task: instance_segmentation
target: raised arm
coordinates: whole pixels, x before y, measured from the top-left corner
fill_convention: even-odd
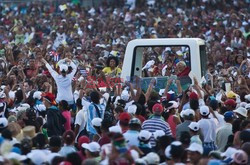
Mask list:
[[[42,61],[45,65],[53,78],[55,79],[58,75],[58,74],[50,65],[43,57]]]

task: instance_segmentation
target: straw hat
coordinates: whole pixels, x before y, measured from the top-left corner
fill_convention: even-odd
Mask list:
[[[33,126],[27,126],[23,128],[23,137],[25,137],[34,138],[36,135],[35,131],[35,127]]]

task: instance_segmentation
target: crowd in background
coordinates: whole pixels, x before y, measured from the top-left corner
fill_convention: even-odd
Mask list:
[[[133,164],[142,165],[165,164],[169,165],[176,164],[231,164],[235,165],[244,164],[249,164],[250,146],[250,16],[250,0],[178,0],[174,1],[158,0],[128,0],[124,1],[104,2],[98,7],[83,8],[79,2],[56,5],[50,2],[36,2],[13,5],[0,3],[0,79],[0,164],[65,164],[69,165],[120,164]],[[144,38],[192,38],[203,38],[206,44],[207,62],[207,73],[202,83],[193,78],[193,84],[186,90],[182,89],[180,81],[171,79],[167,81],[165,89],[158,91],[154,90],[156,80],[152,79],[146,91],[142,90],[141,85],[142,77],[136,77],[134,83],[128,82],[120,82],[119,78],[121,74],[126,45],[130,40]],[[182,48],[174,49],[166,48],[154,48],[146,51],[147,57],[142,61],[145,71],[143,76],[174,76],[178,77],[187,76],[190,70],[189,51]],[[177,92],[173,91],[169,88],[174,82],[177,87]]]

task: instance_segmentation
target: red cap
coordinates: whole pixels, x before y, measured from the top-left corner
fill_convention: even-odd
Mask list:
[[[78,148],[80,149],[82,144],[85,143],[90,143],[90,139],[86,136],[81,136],[80,138],[79,136],[78,143]]]
[[[130,120],[131,117],[129,113],[125,112],[123,112],[119,115],[119,119],[120,121],[128,124]]]
[[[155,114],[155,112],[159,113],[162,113],[163,112],[163,108],[161,104],[157,103],[153,106],[152,110]]]
[[[232,106],[236,106],[236,104],[235,100],[231,99],[227,99],[229,100],[226,100],[224,104],[227,105]]]
[[[190,99],[194,100],[198,100],[199,99],[198,96],[195,92],[191,92],[189,96]]]
[[[56,105],[55,98],[54,94],[47,92],[46,93],[42,93],[41,97],[42,95],[46,100],[50,102],[51,104]]]

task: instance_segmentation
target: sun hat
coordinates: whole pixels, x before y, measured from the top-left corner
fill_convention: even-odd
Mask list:
[[[246,108],[241,107],[237,108],[237,109],[232,112],[234,112],[241,115],[245,117],[248,117]]]
[[[83,149],[84,148],[90,151],[91,152],[100,152],[101,148],[99,144],[96,142],[93,142],[89,143],[84,143],[81,145]]]

